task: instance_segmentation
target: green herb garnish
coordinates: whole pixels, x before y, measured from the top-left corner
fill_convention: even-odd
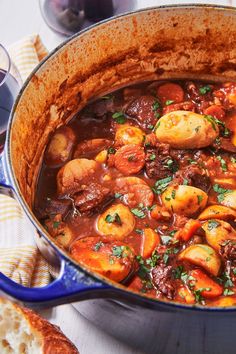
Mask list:
[[[120,112],[115,112],[112,116],[112,117],[116,122],[116,123],[120,124],[124,124],[126,121],[126,119],[124,114],[121,110]]]
[[[108,223],[115,223],[119,225],[122,225],[122,222],[120,217],[118,213],[116,213],[112,215],[108,214],[105,218],[105,221]]]

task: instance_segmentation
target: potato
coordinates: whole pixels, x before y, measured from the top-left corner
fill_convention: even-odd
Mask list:
[[[207,202],[208,197],[206,193],[200,189],[195,187],[184,185],[171,185],[165,190],[161,196],[162,203],[168,210],[181,215],[191,216],[192,215],[204,208]]]
[[[156,130],[155,130],[157,138],[161,142],[170,144],[173,148],[182,149],[192,149],[205,147],[210,145],[216,138],[219,134],[219,130],[217,124],[212,120],[207,119],[206,116],[186,111],[175,111],[167,114],[160,118],[156,126]]]
[[[203,230],[205,231],[206,239],[209,245],[211,245],[215,250],[219,251],[220,249],[220,245],[225,241],[230,239],[236,241],[236,232],[229,223],[225,222],[226,221],[212,219],[205,222],[202,226]]]
[[[228,297],[224,297],[219,299],[215,301],[212,305],[219,307],[226,307],[235,306],[236,304],[236,298],[234,297],[226,296]]]
[[[57,190],[59,194],[63,194],[68,193],[74,189],[79,187],[85,178],[88,178],[93,175],[95,171],[99,168],[100,164],[94,160],[82,159],[75,159],[70,161],[64,166],[60,169],[57,175]]]
[[[127,207],[122,204],[114,204],[102,214],[99,217],[97,223],[97,228],[100,234],[105,236],[109,236],[117,240],[123,240],[125,236],[129,234],[133,231],[135,224],[135,219],[133,215],[130,211],[128,207]]]
[[[145,134],[140,128],[128,125],[121,125],[123,126],[119,127],[116,133],[115,138],[115,142],[117,146],[128,145],[128,144],[143,145]]]
[[[236,210],[236,190],[231,191],[233,192],[226,193],[225,192],[224,197],[222,201],[221,200],[221,204],[223,204],[223,205],[231,208],[235,210]]]
[[[106,163],[108,155],[108,151],[107,150],[103,150],[97,154],[95,158],[95,162],[96,161],[100,163]]]
[[[64,126],[62,127],[61,127],[55,132],[50,141],[45,152],[44,159],[46,165],[52,167],[56,167],[64,163],[69,159],[74,145],[76,140],[76,137],[73,131],[70,127]]]
[[[198,219],[202,221],[202,220],[213,219],[223,219],[221,220],[230,219],[236,219],[236,213],[233,209],[220,205],[212,205],[208,207],[199,215]]]
[[[122,242],[118,241],[111,241],[103,240],[101,237],[86,237],[76,241],[71,248],[71,254],[74,259],[83,265],[87,266],[93,271],[105,276],[114,281],[119,282],[126,278],[132,269],[134,262],[134,250],[128,245]]]
[[[221,262],[220,258],[216,252],[213,248],[205,244],[196,244],[188,247],[178,255],[178,259],[181,261],[187,261],[195,265],[199,266],[203,268],[210,273],[215,276],[217,276],[219,272],[221,264]]]

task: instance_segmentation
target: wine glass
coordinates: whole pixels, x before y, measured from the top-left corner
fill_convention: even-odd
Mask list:
[[[5,140],[7,127],[10,114],[14,101],[19,91],[21,82],[20,81],[20,77],[15,67],[11,62],[10,57],[7,51],[1,43],[0,46],[0,154],[4,147]]]
[[[137,9],[137,0],[66,0],[39,0],[40,9],[45,22],[53,31],[66,36],[72,35],[80,30],[89,26],[93,23],[110,17],[117,14]]]

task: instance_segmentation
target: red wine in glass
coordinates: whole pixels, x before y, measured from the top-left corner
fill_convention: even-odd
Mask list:
[[[20,87],[18,82],[16,78],[12,76],[10,72],[11,66],[11,62],[8,54],[4,47],[0,43],[0,154],[4,147],[5,140],[6,136],[6,132],[10,114],[13,104]]]
[[[137,0],[39,0],[40,7],[42,15],[47,25],[54,31],[63,35],[68,36],[72,35],[80,30],[89,26],[95,22],[102,20],[121,13],[137,9]]]

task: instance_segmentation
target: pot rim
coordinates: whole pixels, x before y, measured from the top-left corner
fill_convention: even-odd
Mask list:
[[[72,36],[66,39],[55,48],[35,67],[22,86],[18,94],[11,111],[8,125],[4,150],[4,154],[6,159],[7,173],[8,171],[11,187],[16,195],[17,199],[30,221],[33,225],[47,241],[56,251],[58,256],[62,255],[66,260],[72,263],[74,267],[83,272],[88,276],[109,285],[116,290],[122,290],[134,297],[138,300],[149,303],[151,305],[160,304],[163,309],[170,310],[181,310],[199,312],[215,313],[236,312],[236,306],[224,307],[205,307],[201,305],[189,305],[176,302],[169,302],[145,296],[131,290],[120,284],[93,272],[89,269],[79,264],[74,260],[62,249],[55,243],[52,240],[50,236],[42,226],[26,202],[21,192],[11,164],[11,153],[10,148],[11,134],[11,130],[14,120],[14,116],[19,102],[26,88],[33,77],[38,71],[47,61],[47,60],[55,55],[63,48],[75,39],[85,33],[90,31],[98,26],[111,22],[120,18],[127,17],[150,11],[181,9],[191,9],[198,8],[218,10],[226,10],[232,12],[236,12],[236,8],[231,6],[189,3],[187,4],[179,4],[155,6],[140,9],[123,13],[104,20],[94,24],[76,33]]]

